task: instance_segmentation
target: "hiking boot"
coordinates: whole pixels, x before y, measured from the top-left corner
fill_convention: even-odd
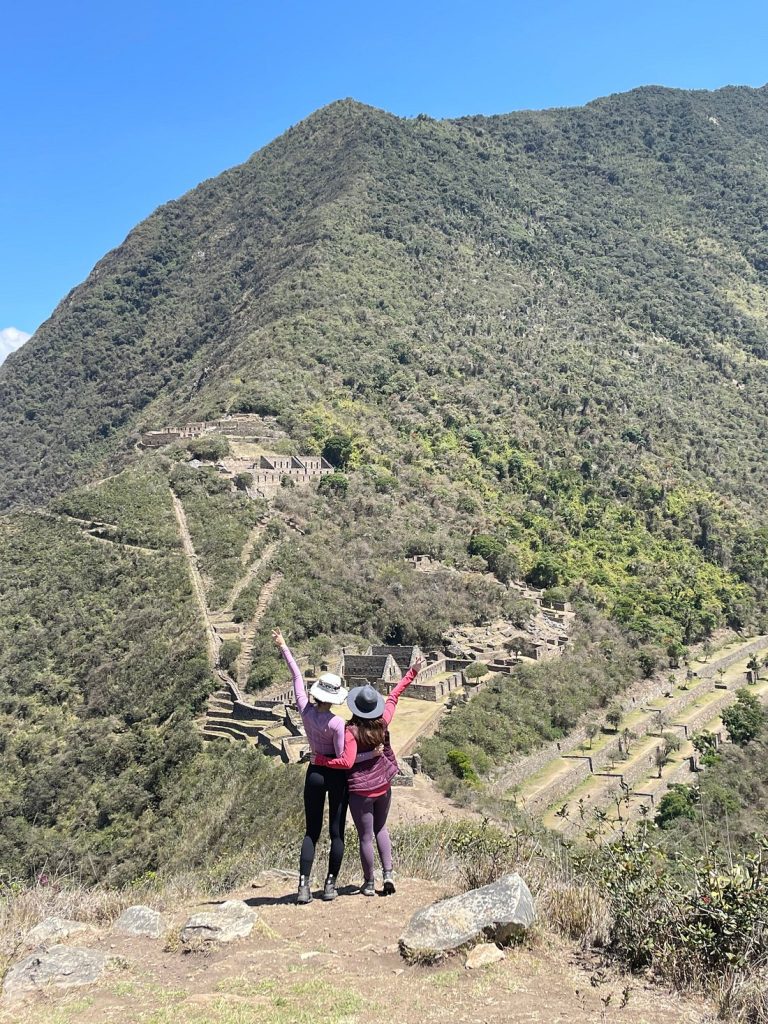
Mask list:
[[[296,899],[297,904],[309,904],[313,899],[310,887],[310,882],[308,876],[301,875],[298,889],[297,900]]]
[[[365,880],[360,890],[361,895],[372,897],[376,895],[375,888],[375,883],[374,879]]]
[[[333,901],[338,896],[335,880],[335,876],[329,874],[325,881],[322,897],[323,901]]]
[[[393,877],[393,870],[383,871],[383,887],[384,895],[390,895],[395,894],[396,890]]]

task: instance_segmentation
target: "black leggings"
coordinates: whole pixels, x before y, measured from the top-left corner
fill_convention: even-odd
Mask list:
[[[300,873],[309,877],[313,866],[316,844],[321,836],[326,793],[328,794],[329,814],[329,828],[331,843],[329,855],[328,874],[338,876],[344,853],[344,837],[348,802],[347,785],[347,771],[310,765],[307,772],[304,789],[304,801],[306,821],[306,834],[302,844],[300,860]]]

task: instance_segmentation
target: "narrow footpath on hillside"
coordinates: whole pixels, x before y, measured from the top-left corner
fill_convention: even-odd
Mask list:
[[[261,589],[255,610],[253,615],[242,631],[241,650],[236,662],[236,677],[238,685],[245,687],[253,660],[253,653],[256,635],[260,624],[283,578],[283,574],[277,570],[270,577]]]
[[[171,497],[182,543],[182,547],[185,554],[194,595],[204,624],[208,656],[210,668],[214,669],[218,663],[218,654],[220,644],[212,623],[207,603],[205,589],[183,507],[175,493],[171,490]]]
[[[248,565],[244,574],[236,583],[231,592],[228,598],[225,610],[231,613],[238,598],[243,591],[255,578],[264,566],[268,564],[271,560],[279,546],[279,541],[275,541],[267,545],[257,560]]]

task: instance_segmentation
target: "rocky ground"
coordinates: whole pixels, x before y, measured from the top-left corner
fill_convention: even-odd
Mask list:
[[[126,935],[119,924],[69,935],[31,936],[34,952],[19,951],[0,1005],[1,1024],[262,1024],[355,1024],[370,1021],[410,1024],[488,1024],[616,1021],[627,1024],[690,1024],[710,1020],[705,1006],[673,996],[641,979],[620,976],[537,925],[525,943],[501,950],[487,944],[468,961],[492,961],[473,969],[462,952],[429,967],[410,964],[402,958],[397,944],[413,913],[445,895],[445,886],[411,879],[399,881],[395,896],[364,898],[351,885],[342,889],[336,902],[295,906],[293,877],[276,872],[259,877],[250,888],[229,894],[230,904],[214,899],[198,906],[162,907],[162,919],[134,912],[127,928],[145,927],[152,935]],[[40,987],[23,992],[25,980],[40,973],[53,952],[54,969],[75,970],[79,961],[90,984],[72,988]],[[231,941],[209,943],[211,927],[223,918]]]

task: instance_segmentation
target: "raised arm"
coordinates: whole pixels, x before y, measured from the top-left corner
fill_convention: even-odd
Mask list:
[[[419,657],[409,669],[405,675],[398,683],[387,698],[382,717],[388,726],[394,716],[399,698],[409,685],[414,681],[424,664],[424,659]]]
[[[332,758],[317,754],[313,756],[313,763],[325,767],[344,769],[349,769],[354,765],[357,754],[357,741],[351,729],[344,729],[344,734],[343,753],[339,756]]]
[[[272,631],[272,638],[280,650],[283,657],[290,670],[292,675],[295,699],[299,711],[302,715],[309,704],[304,681],[303,676],[285,641],[281,632],[278,628]]]

